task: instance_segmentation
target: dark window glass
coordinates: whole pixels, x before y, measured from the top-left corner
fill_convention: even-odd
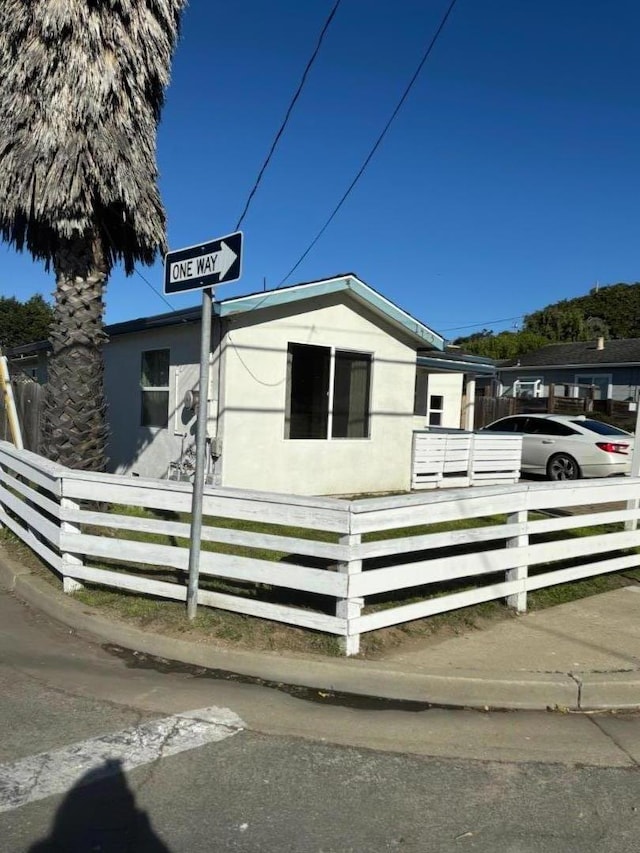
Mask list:
[[[522,422],[523,418],[507,418],[496,422],[484,428],[490,431],[506,432],[523,431],[520,429],[516,430],[517,422]]]
[[[147,390],[142,390],[142,403],[141,426],[156,427],[166,428],[168,424],[168,413],[169,391]]]
[[[442,418],[442,413],[438,411],[432,411],[429,415],[429,426],[440,426]]]
[[[526,432],[530,434],[535,434],[557,436],[565,436],[577,435],[576,431],[567,425],[561,422],[544,419],[536,419],[530,418],[528,420]]]
[[[571,421],[575,424],[600,435],[623,436],[630,437],[628,433],[614,426],[598,421],[589,419]]]
[[[434,410],[438,410],[443,411],[443,396],[439,395],[430,395],[430,409]]]
[[[332,429],[332,438],[367,438],[369,434],[369,408],[371,356],[359,353],[335,352],[335,363]]]
[[[330,352],[329,348],[297,344],[290,344],[288,348],[288,402],[286,431],[285,436],[292,439],[327,439],[329,381],[330,369]]]
[[[427,369],[422,367],[417,367],[416,372],[416,378],[414,400],[414,415],[419,416],[425,416],[427,412],[427,407],[428,379],[429,373]]]
[[[148,387],[168,387],[169,383],[169,349],[161,349],[148,351],[142,353],[141,375],[141,385],[143,388]]]

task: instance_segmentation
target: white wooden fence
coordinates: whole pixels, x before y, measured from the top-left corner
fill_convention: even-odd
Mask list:
[[[202,550],[199,604],[283,622],[340,636],[345,653],[357,654],[362,633],[495,599],[505,599],[511,607],[524,612],[529,590],[640,566],[638,529],[640,477],[556,483],[533,483],[465,489],[352,501],[290,496],[205,487],[203,547],[212,542],[226,552]],[[190,484],[70,471],[0,441],[0,522],[27,543],[64,581],[66,591],[74,591],[79,582],[185,601],[188,558]],[[126,507],[144,508],[147,516],[129,515]],[[583,514],[559,514],[577,506]],[[217,591],[221,578],[230,590]]]
[[[412,490],[467,486],[481,484],[487,485],[517,482],[520,476],[522,445],[522,436],[487,432],[475,433],[460,430],[414,431],[413,436],[412,465]]]

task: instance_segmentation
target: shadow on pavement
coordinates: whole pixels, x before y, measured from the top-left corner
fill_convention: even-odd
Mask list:
[[[29,847],[29,853],[123,853],[171,853],[170,849],[162,842],[154,832],[147,814],[136,807],[135,798],[128,786],[120,761],[107,761],[100,767],[85,774],[66,795],[56,814],[50,836]]]

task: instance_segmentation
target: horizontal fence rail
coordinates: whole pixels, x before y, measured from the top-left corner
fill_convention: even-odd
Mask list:
[[[640,478],[621,478],[558,483],[536,482],[498,485],[348,501],[204,487],[199,604],[335,635],[348,655],[358,653],[361,634],[500,598],[519,613],[527,609],[527,594],[543,587],[640,567]],[[85,585],[185,602],[190,530],[191,484],[73,471],[0,441],[0,524],[18,536],[63,579],[65,591],[72,592]]]
[[[413,432],[412,457],[412,474],[411,485],[413,490],[486,484],[516,483],[520,475],[522,447],[522,434],[473,433],[460,430],[436,430],[432,431],[417,431]]]

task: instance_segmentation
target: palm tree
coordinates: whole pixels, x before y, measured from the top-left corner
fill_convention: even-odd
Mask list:
[[[106,464],[106,408],[103,387],[103,292],[113,264],[121,261],[128,275],[137,263],[151,264],[166,245],[166,218],[157,187],[156,133],[185,0],[2,0],[0,7],[0,232],[3,239],[53,268],[56,278],[54,317],[50,335],[52,345],[43,426],[44,454],[70,467],[103,471]]]

